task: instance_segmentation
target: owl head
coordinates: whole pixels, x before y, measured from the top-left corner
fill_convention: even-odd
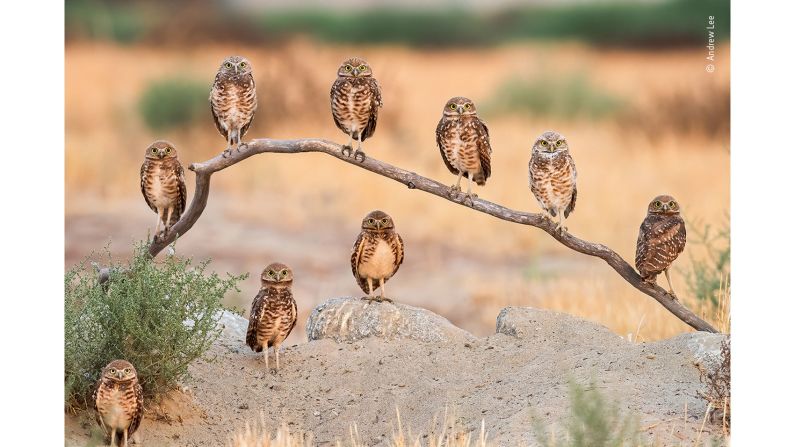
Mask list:
[[[537,153],[545,155],[554,155],[568,150],[569,148],[565,137],[554,131],[546,131],[538,137],[534,144],[532,149],[534,153]]]
[[[263,271],[261,275],[261,281],[263,286],[288,286],[292,284],[293,278],[293,272],[286,264],[275,262],[267,266]]]
[[[152,143],[146,150],[145,157],[149,159],[158,159],[156,160],[171,158],[177,158],[177,151],[173,144],[167,141],[163,140],[159,140]]]
[[[252,73],[252,67],[250,62],[245,57],[239,56],[230,56],[223,61],[219,69],[219,73],[228,78],[235,78],[243,75]]]
[[[454,97],[449,99],[445,105],[443,111],[443,115],[448,116],[457,116],[476,115],[477,113],[475,105],[473,101],[465,97]]]
[[[356,57],[348,59],[341,64],[338,70],[338,76],[343,77],[371,77],[373,74],[370,65],[363,59]]]
[[[394,230],[394,223],[391,217],[383,211],[376,210],[369,213],[362,221],[362,229],[374,231]]]
[[[675,215],[680,213],[680,207],[678,202],[670,195],[659,195],[650,202],[648,206],[648,214],[669,215]]]
[[[102,377],[116,381],[126,381],[134,379],[137,377],[137,371],[131,363],[125,360],[113,360],[102,370]]]

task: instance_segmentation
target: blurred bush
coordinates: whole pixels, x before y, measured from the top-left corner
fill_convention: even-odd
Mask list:
[[[713,308],[717,308],[724,304],[722,300],[726,299],[731,287],[731,278],[730,259],[731,255],[730,242],[730,230],[728,218],[717,230],[708,224],[702,225],[697,222],[687,222],[688,240],[689,244],[702,247],[707,256],[701,260],[693,257],[691,249],[691,269],[684,272],[689,292],[701,303],[707,304]]]
[[[77,409],[90,406],[91,393],[103,367],[113,359],[126,359],[135,365],[146,398],[155,397],[171,389],[188,374],[188,364],[204,354],[220,333],[217,324],[222,309],[221,301],[225,293],[233,289],[237,290],[236,284],[246,275],[221,279],[214,273],[205,276],[206,261],[193,267],[191,261],[168,256],[162,263],[156,263],[149,257],[145,244],[138,244],[131,260],[122,264],[113,261],[108,251],[107,264],[111,271],[107,284],[98,284],[98,274],[84,263],[74,267],[65,274],[65,396],[67,408]]]
[[[149,84],[141,96],[139,103],[139,110],[143,119],[147,126],[154,130],[161,130],[190,124],[199,117],[207,118],[210,113],[209,98],[209,88],[206,84],[189,79],[176,77],[172,77],[154,81]]]
[[[483,111],[487,114],[505,114],[518,113],[539,116],[552,116],[562,118],[573,118],[583,116],[594,119],[601,118],[619,111],[623,106],[623,101],[619,98],[609,94],[591,84],[586,75],[578,73],[553,77],[540,77],[532,79],[512,78],[502,83],[492,97],[484,104]]]
[[[227,2],[216,2],[221,6],[196,8],[193,0],[184,0],[171,2],[71,0],[66,2],[66,18],[67,38],[102,38],[127,42],[146,38],[159,44],[171,41],[187,42],[227,40],[253,42],[271,41],[297,34],[307,34],[324,41],[359,43],[401,43],[418,46],[443,46],[488,45],[523,39],[576,39],[599,45],[642,46],[657,46],[706,45],[706,16],[716,16],[716,35],[718,39],[729,39],[729,0],[677,0],[654,2],[599,2],[558,5],[519,5],[494,11],[447,8],[408,9],[373,7],[347,11],[328,9],[294,9],[271,11],[259,14],[244,10],[236,10]]]

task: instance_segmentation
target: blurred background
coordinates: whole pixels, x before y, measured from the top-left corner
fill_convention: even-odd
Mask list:
[[[368,60],[382,88],[384,103],[375,136],[364,145],[370,156],[452,185],[455,179],[445,168],[435,143],[434,131],[446,99],[460,95],[474,100],[491,133],[493,177],[475,192],[482,198],[522,211],[540,211],[526,184],[531,142],[545,130],[554,129],[566,135],[579,171],[577,208],[566,223],[575,236],[610,246],[632,264],[639,227],[651,198],[665,192],[679,199],[688,225],[688,246],[673,268],[673,282],[683,302],[723,330],[729,330],[729,1],[531,1],[418,0],[395,2],[364,0],[294,2],[289,0],[145,1],[66,1],[66,241],[65,264],[68,268],[107,246],[118,257],[130,256],[134,242],[146,239],[156,220],[140,194],[139,171],[146,145],[160,137],[175,143],[184,166],[214,157],[226,146],[214,127],[208,104],[209,87],[223,58],[240,53],[253,63],[260,108],[246,138],[324,138],[342,143],[348,139],[333,125],[328,92],[341,62],[354,54]],[[227,305],[248,311],[263,266],[278,259],[291,265],[297,278],[294,289],[301,315],[288,344],[306,340],[303,325],[312,307],[331,297],[362,294],[350,273],[349,254],[364,214],[378,208],[391,214],[406,245],[406,261],[387,287],[391,296],[401,302],[431,309],[479,336],[493,333],[496,316],[504,306],[532,306],[584,316],[636,341],[660,339],[691,330],[653,300],[631,287],[603,262],[568,250],[540,230],[497,220],[319,154],[279,155],[265,153],[214,175],[209,203],[201,219],[177,244],[178,255],[212,260],[210,267],[218,272],[251,273],[238,293],[226,296]],[[714,73],[706,72],[707,16],[716,16],[717,47]],[[194,176],[185,170],[191,198]]]

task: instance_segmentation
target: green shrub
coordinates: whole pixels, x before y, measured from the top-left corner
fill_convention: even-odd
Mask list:
[[[598,88],[592,85],[586,76],[580,73],[555,77],[540,77],[532,79],[511,78],[500,85],[492,97],[484,106],[484,112],[499,114],[519,113],[537,116],[550,116],[562,118],[572,118],[580,116],[584,116],[595,119],[614,113],[622,107],[622,101],[618,98],[603,92]]]
[[[616,403],[609,402],[597,389],[593,382],[587,387],[570,380],[569,385],[570,413],[564,422],[565,432],[562,437],[549,433],[542,420],[536,416],[532,418],[534,435],[537,441],[544,447],[602,447],[636,446],[641,445],[637,428],[637,419],[632,415],[623,416]]]
[[[209,261],[194,265],[188,260],[170,257],[161,262],[151,260],[144,244],[138,244],[130,261],[124,264],[116,263],[107,251],[105,263],[112,269],[108,281],[103,284],[99,283],[97,274],[85,261],[65,273],[65,397],[67,407],[75,409],[88,407],[91,393],[103,367],[112,360],[119,358],[128,360],[135,366],[146,397],[156,397],[169,390],[188,375],[188,364],[203,355],[220,333],[217,323],[222,310],[221,301],[225,293],[233,289],[237,290],[236,283],[247,276],[230,276],[222,280],[216,273],[204,274]]]
[[[721,298],[727,298],[730,292],[730,231],[728,219],[716,231],[710,224],[702,225],[698,222],[687,222],[688,242],[692,246],[701,246],[706,254],[704,259],[696,259],[691,249],[691,270],[683,272],[685,276],[689,292],[701,303],[707,304],[713,308],[717,308],[722,305]]]
[[[189,124],[198,118],[208,118],[210,114],[208,98],[209,94],[209,88],[206,84],[184,78],[172,77],[151,82],[140,98],[139,107],[140,112],[147,126],[154,130],[161,130]]]

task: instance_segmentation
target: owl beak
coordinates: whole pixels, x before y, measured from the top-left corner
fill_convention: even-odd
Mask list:
[[[666,203],[667,204],[663,204],[662,209],[665,212],[669,211],[670,208],[668,204]]]
[[[359,69],[358,68],[354,68],[353,70],[353,74],[355,77],[359,75],[360,73]]]
[[[119,380],[121,380],[123,377],[123,371],[119,370],[120,371],[117,371],[116,375]]]
[[[464,112],[464,107],[460,105],[457,108],[458,115],[459,114],[463,114]]]

